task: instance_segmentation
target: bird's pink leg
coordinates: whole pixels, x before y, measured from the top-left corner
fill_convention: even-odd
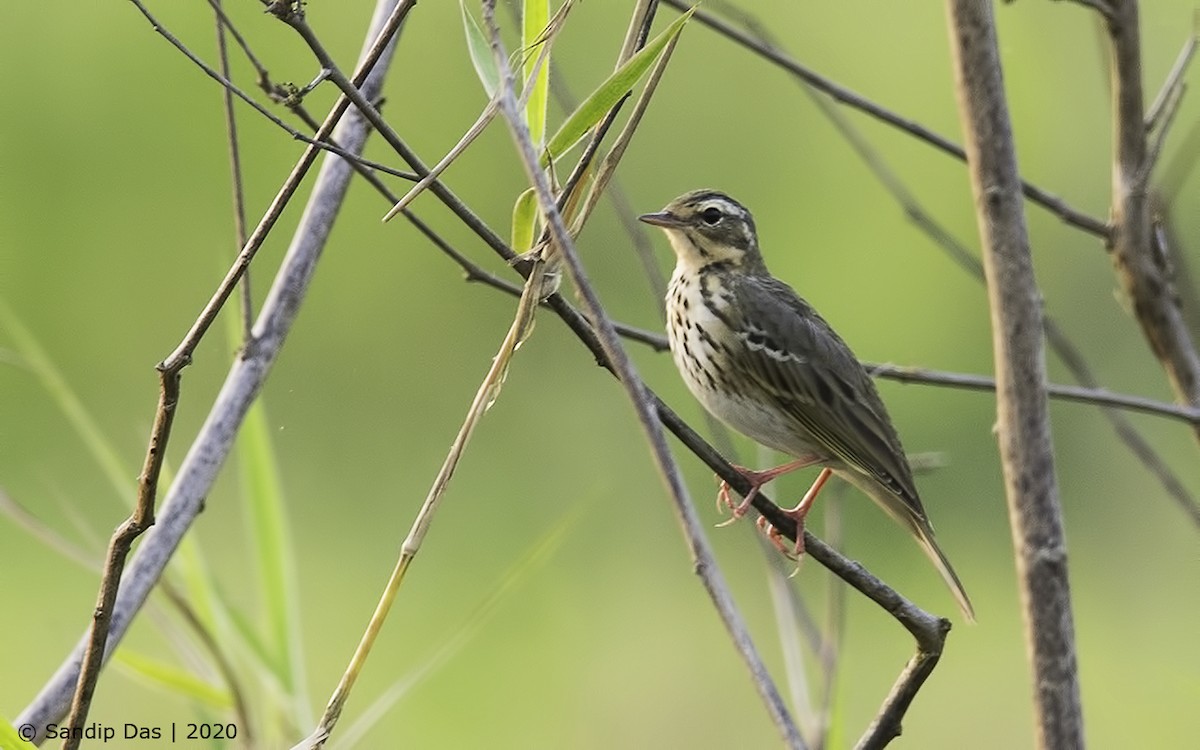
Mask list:
[[[794,548],[789,554],[797,559],[803,555],[805,546],[804,539],[805,519],[817,496],[824,485],[832,475],[832,469],[824,468],[818,476],[799,504],[790,510],[782,510],[783,514],[793,519],[796,524],[796,539]],[[787,556],[789,552],[781,541],[781,535],[777,528],[767,522],[765,518],[759,518],[759,528],[766,527],[768,537],[777,548]]]
[[[804,456],[783,465],[763,471],[756,471],[735,465],[734,468],[750,483],[751,487],[741,502],[735,505],[731,496],[731,486],[726,482],[722,480],[718,494],[718,510],[723,506],[732,510],[732,518],[724,524],[731,523],[745,515],[762,486],[782,475],[811,466],[819,462],[820,458],[816,456]]]

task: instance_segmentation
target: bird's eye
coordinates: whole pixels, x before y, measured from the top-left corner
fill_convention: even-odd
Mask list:
[[[720,222],[723,217],[722,212],[716,207],[710,206],[701,212],[700,216],[702,221],[709,226],[715,226]]]

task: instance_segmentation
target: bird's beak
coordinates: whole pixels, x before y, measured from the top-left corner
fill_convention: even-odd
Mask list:
[[[667,228],[676,228],[684,226],[685,222],[678,217],[665,210],[659,212],[640,215],[638,219],[643,222],[656,226]]]

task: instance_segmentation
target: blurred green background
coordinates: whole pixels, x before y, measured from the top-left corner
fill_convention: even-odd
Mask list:
[[[352,700],[350,717],[464,627],[510,567],[568,515],[579,514],[552,560],[524,574],[472,640],[410,692],[366,738],[366,747],[771,747],[778,740],[696,577],[623,391],[549,313],[518,355],[501,398],[482,423]],[[129,3],[17,4],[0,30],[4,109],[0,130],[0,296],[43,343],[136,478],[157,395],[154,364],[175,347],[235,254],[219,88],[157,36]],[[404,222],[379,223],[387,205],[360,180],[353,185],[308,299],[264,393],[296,541],[309,691],[318,712],[350,656],[413,517],[513,315],[513,299],[464,280],[456,267]],[[692,187],[721,187],[753,208],[771,269],[814,303],[866,360],[984,373],[992,367],[984,291],[918,231],[789,76],[693,23],[617,175],[638,211],[651,211]],[[1058,403],[1051,410],[1068,538],[1087,734],[1094,747],[1179,747],[1200,730],[1200,668],[1197,529],[1089,406]],[[919,480],[927,508],[978,609],[978,626],[960,626],[950,596],[914,544],[861,496],[847,495],[844,550],[920,605],[956,619],[942,662],[908,713],[899,747],[1013,748],[1031,745],[1030,691],[989,395],[882,382],[881,389],[909,452],[942,451],[950,465]],[[1093,14],[1071,3],[1026,2],[996,9],[1023,176],[1096,217],[1108,214],[1110,130],[1103,37]],[[795,58],[874,100],[959,141],[943,11],[938,3],[799,3],[755,2],[753,10]],[[7,335],[0,340],[0,487],[69,538],[98,551],[126,509],[38,379],[22,366]],[[15,718],[78,639],[93,607],[97,579],[0,517],[0,588],[8,600],[0,625],[0,714]],[[1032,205],[1027,213],[1044,301],[1109,388],[1170,400],[1162,373],[1116,295],[1104,247]],[[466,52],[457,3],[425,1],[412,13],[388,81],[385,114],[428,163],[438,160],[486,103]],[[835,715],[841,742],[852,742],[871,718],[912,649],[908,635],[864,598],[850,595]],[[935,217],[972,249],[978,242],[963,165],[853,112],[850,116]],[[610,205],[603,203],[578,245],[609,312],[632,325],[659,327],[659,307]],[[229,600],[253,616],[257,609],[242,507],[230,464],[193,530]],[[444,179],[503,236],[524,180],[505,128],[495,123]],[[579,97],[611,70],[633,2],[580,3],[555,49],[556,70]],[[784,679],[777,633],[752,522],[710,532],[723,569],[777,679]],[[189,702],[111,669],[102,679],[91,718],[109,724],[196,720]],[[250,223],[255,223],[302,147],[241,106]],[[1194,94],[1185,99],[1159,171],[1173,194],[1180,253],[1197,250],[1200,184],[1186,146],[1200,109]],[[169,461],[179,464],[227,369],[232,349],[217,328],[188,368]],[[307,82],[317,70],[295,34],[250,2],[227,5],[276,80]],[[1192,2],[1143,3],[1146,96],[1153,97],[1192,26]],[[308,4],[309,20],[338,60],[352,66],[372,5],[357,1]],[[1181,423],[1133,414],[1130,418],[1195,493],[1196,441]],[[211,14],[204,3],[157,4],[162,21],[207,60],[215,61]],[[643,377],[687,419],[703,423],[667,356],[629,345]],[[481,265],[515,278],[429,194],[414,209]],[[295,201],[257,259],[252,280],[260,299],[301,209]],[[684,450],[676,450],[705,523],[717,523],[712,474]],[[152,617],[142,617],[125,646],[170,660]],[[793,582],[820,609],[828,577],[810,561]],[[808,473],[775,489],[781,501],[804,491]],[[322,117],[333,95],[326,84],[308,100]],[[368,155],[399,165],[377,139]],[[241,83],[252,89],[248,67],[235,55]],[[653,236],[665,272],[671,253]],[[1052,356],[1051,377],[1067,378]]]

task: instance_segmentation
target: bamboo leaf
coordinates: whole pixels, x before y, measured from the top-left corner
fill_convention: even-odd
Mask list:
[[[460,6],[469,54],[477,74],[488,96],[493,98],[499,87],[499,73],[492,55],[489,43],[478,23],[466,8],[464,0],[460,0]]]
[[[533,188],[529,188],[518,197],[514,205],[512,219],[512,242],[511,246],[515,252],[522,253],[531,250],[536,229],[537,205],[536,193]]]
[[[542,158],[542,165],[546,167],[552,159],[557,158],[579,142],[590,129],[595,126],[618,101],[629,93],[637,82],[653,65],[666,48],[668,43],[680,33],[684,25],[692,16],[694,9],[685,12],[604,81],[568,118],[547,144],[545,153]]]
[[[547,114],[549,75],[549,54],[545,55],[540,65],[538,64],[539,48],[549,43],[547,36],[549,21],[549,0],[525,0],[523,8],[522,46],[525,60],[523,68],[524,78],[530,83],[525,110],[526,121],[534,146],[540,149],[544,143]]]
[[[6,718],[0,716],[0,747],[4,750],[36,750],[36,746],[24,739]]]

